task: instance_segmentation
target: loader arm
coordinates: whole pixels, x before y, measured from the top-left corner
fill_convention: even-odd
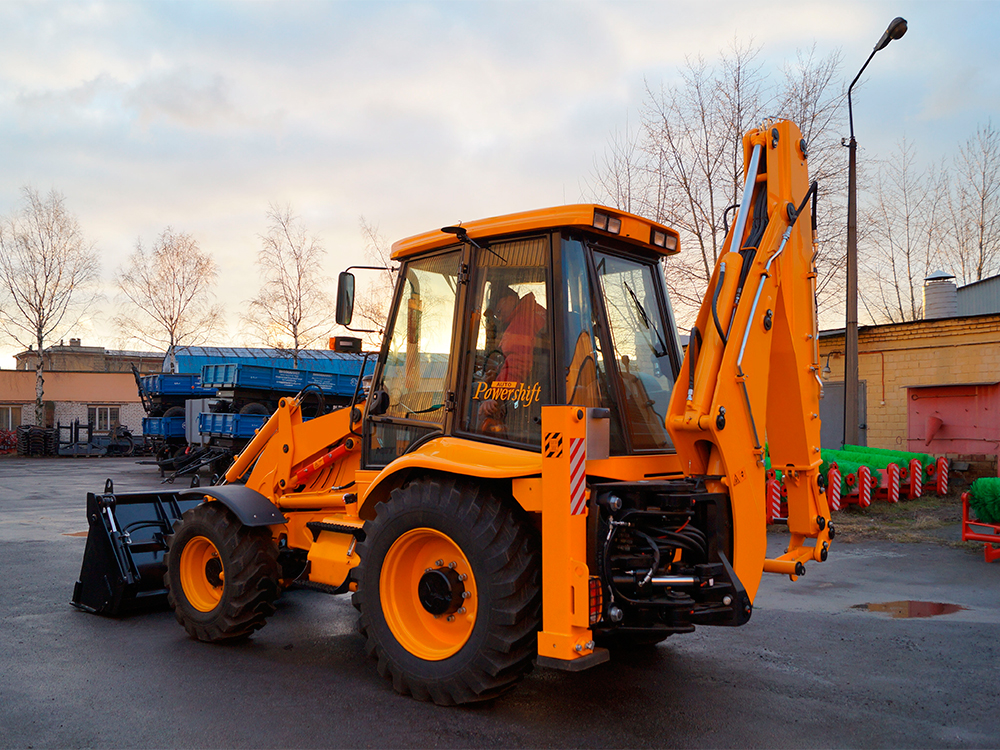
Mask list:
[[[744,135],[745,189],[740,209],[709,283],[670,402],[666,423],[686,474],[704,478],[710,488],[730,494],[734,531],[734,569],[752,598],[764,571],[788,574],[794,581],[808,560],[824,561],[833,535],[826,498],[818,482],[821,461],[819,403],[823,383],[819,380],[815,291],[815,185],[809,185],[806,144],[794,123],[784,121],[769,123]],[[784,472],[788,494],[788,523],[791,539],[787,552],[776,559],[766,559],[765,482],[764,453],[767,443],[774,469]],[[805,213],[812,198],[812,223]]]

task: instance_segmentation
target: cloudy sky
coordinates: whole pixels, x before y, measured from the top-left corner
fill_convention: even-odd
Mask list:
[[[855,97],[856,134],[867,155],[887,154],[904,134],[927,161],[949,154],[1000,106],[1000,3],[971,1],[657,2],[21,2],[0,2],[0,216],[18,207],[22,185],[58,190],[101,255],[106,283],[141,238],[149,244],[166,225],[193,235],[220,265],[219,298],[226,304],[234,332],[241,303],[257,290],[253,262],[269,203],[290,204],[328,249],[327,274],[359,261],[365,243],[358,224],[362,215],[390,241],[458,221],[586,199],[595,157],[642,101],[645,83],[671,85],[687,55],[713,57],[735,37],[763,45],[761,60],[775,73],[800,50],[815,46],[818,57],[842,49],[845,79],[852,78],[891,19],[899,14],[909,21],[909,33],[877,55]],[[107,283],[108,302],[69,332],[89,345],[114,345],[110,322],[113,291]],[[0,367],[13,367],[12,348],[0,343]]]

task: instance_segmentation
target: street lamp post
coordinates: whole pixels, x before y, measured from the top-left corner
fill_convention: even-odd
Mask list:
[[[857,209],[856,158],[857,144],[854,134],[851,91],[876,53],[888,45],[892,40],[901,38],[907,30],[907,21],[898,16],[889,25],[849,87],[847,93],[849,113],[850,138],[848,143],[849,155],[848,216],[847,239],[847,289],[845,335],[845,357],[844,444],[858,444],[859,434],[859,378],[858,355],[857,254]]]

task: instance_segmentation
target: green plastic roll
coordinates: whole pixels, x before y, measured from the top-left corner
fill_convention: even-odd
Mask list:
[[[1000,523],[1000,478],[993,478],[985,477],[976,479],[970,487],[970,498],[969,503],[975,513],[977,520],[987,523],[996,524]]]

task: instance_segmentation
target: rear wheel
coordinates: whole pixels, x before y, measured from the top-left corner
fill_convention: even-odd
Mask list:
[[[360,612],[359,627],[382,675],[391,679],[396,691],[446,706],[490,699],[510,688],[530,670],[537,643],[541,601],[539,544],[535,530],[527,519],[486,485],[453,478],[422,478],[392,492],[389,502],[378,506],[376,519],[365,526],[366,539],[359,547],[360,563],[355,575],[359,587],[352,600]]]
[[[165,585],[168,591],[168,599],[178,621],[194,639],[211,642],[234,641],[244,639],[264,625],[267,617],[275,611],[274,603],[279,593],[277,551],[267,528],[247,528],[220,502],[205,502],[185,512],[167,541]]]

